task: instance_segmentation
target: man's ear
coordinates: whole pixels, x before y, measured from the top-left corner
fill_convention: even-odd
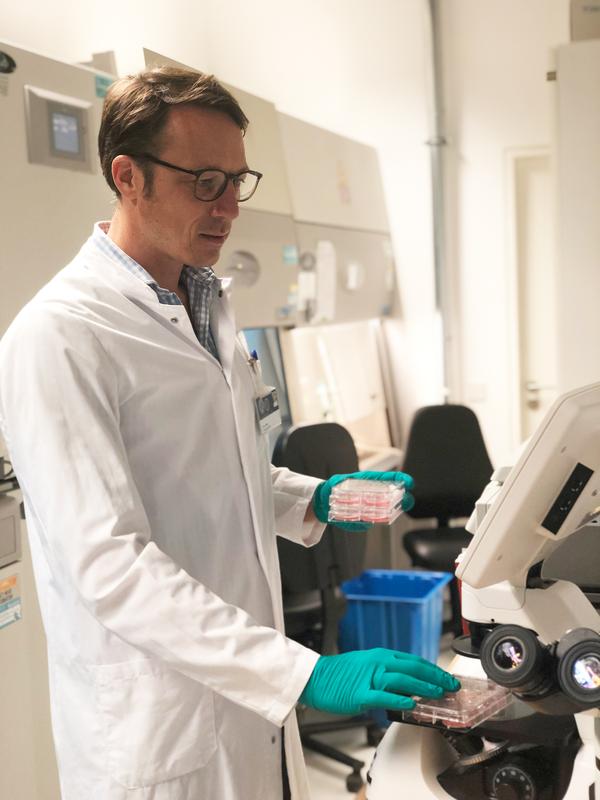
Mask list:
[[[143,196],[144,182],[143,172],[134,159],[126,155],[118,155],[112,160],[111,170],[114,183],[122,197],[127,199],[135,203],[139,197]]]

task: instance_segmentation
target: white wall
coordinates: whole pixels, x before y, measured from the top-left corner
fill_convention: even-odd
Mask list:
[[[518,321],[510,313],[512,304],[508,240],[507,153],[514,148],[550,146],[553,138],[555,84],[546,82],[546,72],[552,68],[552,49],[568,40],[568,0],[453,0],[443,5],[444,73],[449,144],[448,155],[453,182],[448,186],[455,221],[453,262],[459,278],[460,329],[462,382],[460,387],[461,399],[473,407],[481,420],[494,463],[506,462],[517,442],[517,420],[509,414],[517,388],[515,355],[512,343]]]
[[[429,72],[425,0],[249,0],[177,0],[158,6],[135,0],[97,3],[92,0],[15,3],[0,0],[0,37],[68,61],[88,60],[93,52],[144,46],[196,67],[213,71],[223,80],[274,102],[283,111],[379,148],[402,297],[402,317],[393,334],[398,367],[397,383],[405,423],[415,406],[442,400],[442,381],[434,291],[431,234],[428,99]],[[545,81],[552,46],[568,41],[568,0],[443,0],[444,74],[449,140],[450,261],[457,284],[457,306],[460,316],[456,337],[461,376],[453,399],[470,403],[481,419],[494,462],[505,461],[516,442],[515,420],[510,415],[515,368],[511,343],[516,321],[510,317],[505,159],[510,148],[551,144],[553,86]]]

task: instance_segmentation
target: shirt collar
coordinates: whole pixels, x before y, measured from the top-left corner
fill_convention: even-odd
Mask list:
[[[110,221],[100,221],[95,224],[92,238],[94,243],[98,248],[149,286],[167,291],[158,285],[155,279],[137,262],[123,251],[108,235]],[[185,280],[194,280],[202,283],[209,287],[213,293],[218,291],[221,287],[219,278],[210,267],[195,268],[184,265],[180,277],[179,284],[185,286]]]
[[[220,289],[220,280],[210,267],[196,268],[184,265],[180,276],[179,285],[187,287],[189,281],[193,281],[209,289],[212,295]]]
[[[95,245],[112,259],[121,265],[145,283],[149,285],[157,285],[154,279],[141,265],[128,255],[108,236],[108,232],[110,225],[110,221],[102,221],[95,224],[92,238]]]

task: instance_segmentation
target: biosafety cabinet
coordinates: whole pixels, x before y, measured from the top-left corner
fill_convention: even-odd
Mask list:
[[[0,42],[0,138],[0,172],[3,190],[0,194],[0,281],[2,301],[0,305],[0,336],[23,305],[60,269],[71,260],[91,232],[94,221],[111,217],[111,193],[102,176],[98,162],[96,142],[104,94],[114,77],[89,68],[71,65]]]
[[[347,322],[391,315],[396,308],[395,270],[383,189],[377,154],[373,148],[281,113],[279,120],[300,255],[299,292],[299,323]]]
[[[298,326],[282,333],[282,346],[290,390],[291,417],[297,422],[335,420],[349,429],[356,443],[362,467],[386,468],[398,467],[402,455],[392,444],[389,409],[392,402],[385,392],[389,377],[384,337],[379,320],[392,314],[396,306],[395,271],[383,190],[377,155],[373,148],[280,113],[279,119],[299,251],[298,296]]]

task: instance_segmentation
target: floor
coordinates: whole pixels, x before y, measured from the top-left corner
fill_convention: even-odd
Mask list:
[[[305,755],[312,800],[354,800],[355,796],[361,799],[363,795],[354,795],[346,790],[345,779],[350,770],[345,766],[333,761],[318,754],[305,751]],[[366,772],[370,765],[375,749],[366,745],[364,731],[358,730],[331,733],[320,738],[333,746],[338,747],[349,755],[365,762],[365,768],[363,772],[363,781],[366,777]],[[448,641],[443,641],[440,656],[438,660],[439,665],[446,669],[453,656]]]

